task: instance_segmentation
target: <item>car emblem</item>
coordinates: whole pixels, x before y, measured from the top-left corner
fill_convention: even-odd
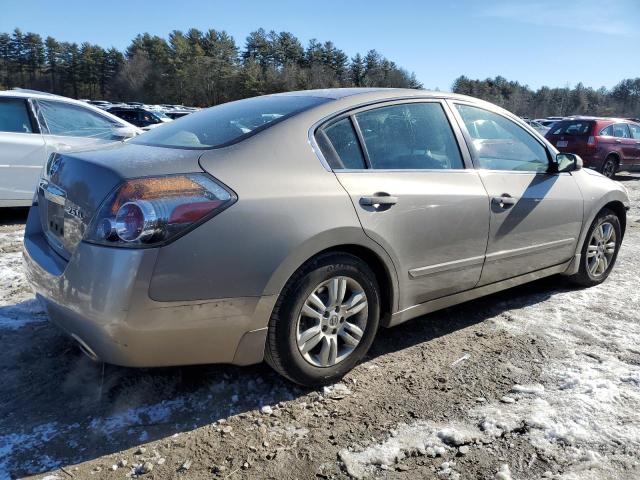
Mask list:
[[[74,205],[67,205],[65,208],[65,212],[70,216],[76,217],[77,218],[81,220],[84,218],[84,214],[80,208]]]

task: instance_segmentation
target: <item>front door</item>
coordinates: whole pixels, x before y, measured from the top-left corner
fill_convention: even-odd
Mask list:
[[[485,263],[479,285],[484,285],[559,264],[571,259],[575,252],[582,225],[583,211],[583,199],[576,182],[570,173],[548,174],[549,154],[544,144],[515,122],[501,114],[456,101],[454,109],[458,112],[460,121],[466,128],[466,133],[475,163],[490,200],[490,230]]]
[[[400,310],[429,300],[473,288],[479,280],[485,253],[489,224],[487,195],[477,172],[465,164],[455,133],[445,113],[445,107],[439,101],[427,102],[421,101],[362,109],[323,128],[322,133],[341,165],[333,170],[351,198],[365,233],[384,248],[394,260],[400,284]]]

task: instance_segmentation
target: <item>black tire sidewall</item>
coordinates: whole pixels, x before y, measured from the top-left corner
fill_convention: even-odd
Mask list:
[[[295,276],[285,290],[277,321],[273,326],[276,330],[275,334],[276,346],[280,359],[288,377],[297,382],[306,385],[325,385],[334,382],[352,369],[370,348],[378,328],[380,312],[380,295],[375,276],[365,263],[350,255],[335,254],[322,258],[319,262],[312,264],[299,276]],[[308,297],[319,284],[335,276],[345,276],[353,278],[361,285],[367,297],[368,307],[368,317],[362,340],[350,356],[332,367],[316,367],[307,362],[299,351],[296,342],[297,318],[304,303]]]
[[[604,175],[608,178],[612,178],[614,177],[616,173],[617,164],[616,159],[610,156],[606,158],[602,166],[601,173]],[[605,174],[606,166],[610,163],[614,164],[613,165],[613,169],[611,175],[607,175]]]

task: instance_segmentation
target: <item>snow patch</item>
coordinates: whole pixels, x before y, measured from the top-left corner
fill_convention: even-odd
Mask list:
[[[22,261],[22,256],[20,252],[0,253],[0,291],[3,295],[0,299],[0,329],[19,329],[30,323],[37,323],[46,321],[46,316],[40,304],[33,297],[33,293],[23,272]]]
[[[506,464],[502,464],[497,473],[496,472],[495,480],[513,480],[509,466]]]
[[[466,425],[452,425],[442,426],[422,421],[410,425],[402,424],[392,432],[390,437],[381,443],[372,445],[359,451],[353,451],[346,449],[340,450],[339,455],[348,473],[354,478],[362,478],[375,472],[376,467],[387,467],[397,463],[413,453],[433,457],[440,456],[453,447],[478,441],[483,435],[476,429]],[[457,472],[447,470],[447,475],[452,474],[448,477],[455,480]]]

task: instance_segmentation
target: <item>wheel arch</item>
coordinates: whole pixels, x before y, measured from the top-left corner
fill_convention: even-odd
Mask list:
[[[376,277],[378,283],[381,300],[380,310],[381,314],[380,325],[387,326],[390,320],[392,313],[396,310],[395,306],[398,296],[394,286],[395,268],[393,275],[389,267],[384,261],[376,252],[369,248],[358,244],[343,244],[330,247],[318,253],[306,261],[309,261],[319,255],[330,253],[345,253],[350,254],[360,259],[368,265],[373,271]]]
[[[618,218],[620,223],[622,236],[623,238],[625,233],[626,227],[626,209],[624,205],[621,201],[615,200],[604,205],[596,214],[596,216],[605,209],[613,211]]]
[[[307,241],[292,253],[280,266],[272,276],[267,286],[268,292],[279,296],[290,278],[306,263],[320,255],[330,252],[344,252],[355,256],[359,258],[372,268],[380,287],[382,316],[380,324],[386,325],[392,313],[397,310],[399,298],[399,286],[396,266],[391,258],[383,248],[365,235],[361,228],[340,228],[335,231],[325,232]]]

